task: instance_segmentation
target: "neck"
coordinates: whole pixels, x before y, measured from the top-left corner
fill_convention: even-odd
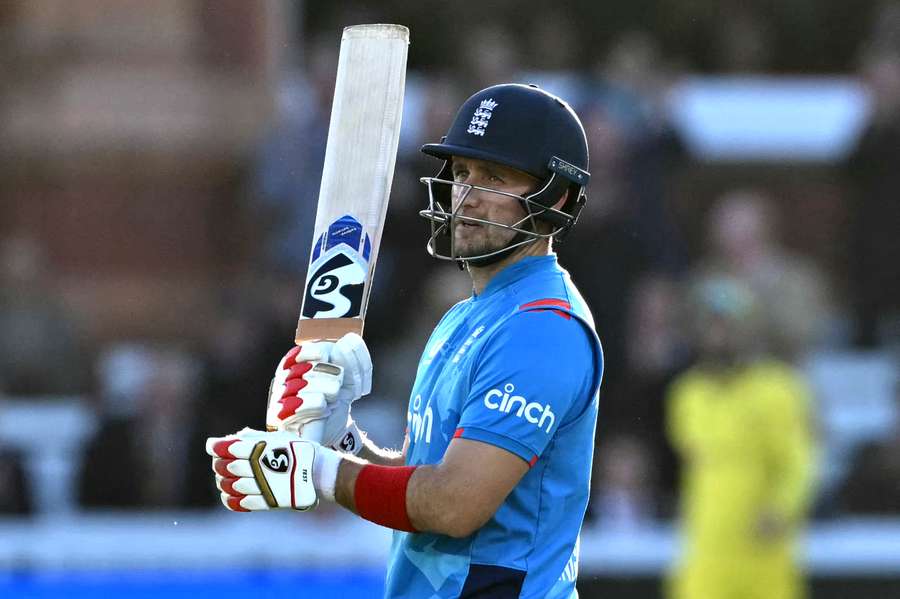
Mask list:
[[[481,267],[467,265],[467,269],[473,281],[473,287],[476,294],[481,294],[495,275],[505,268],[527,257],[536,256],[545,256],[551,253],[550,245],[548,241],[544,239],[539,239],[533,243],[527,244],[516,249],[506,258],[496,263]]]

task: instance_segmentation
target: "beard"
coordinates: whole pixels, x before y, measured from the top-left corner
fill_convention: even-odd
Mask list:
[[[469,258],[486,255],[505,249],[516,236],[515,232],[501,227],[486,225],[481,225],[469,227],[456,222],[453,232],[455,253],[461,258]]]

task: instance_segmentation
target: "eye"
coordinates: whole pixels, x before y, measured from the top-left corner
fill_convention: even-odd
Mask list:
[[[468,175],[468,171],[463,169],[458,169],[460,170],[454,171],[453,176],[455,181],[464,181]]]
[[[493,183],[505,183],[504,179],[498,175],[496,174],[491,174],[489,177],[489,181]]]

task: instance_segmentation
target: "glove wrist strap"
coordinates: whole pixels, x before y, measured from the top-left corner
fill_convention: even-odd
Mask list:
[[[337,452],[325,447],[318,447],[316,451],[315,462],[313,470],[313,481],[319,497],[333,502],[335,499],[335,489],[339,466],[342,460],[341,455]]]
[[[358,427],[355,422],[351,422],[344,434],[336,443],[331,446],[335,451],[346,453],[353,455],[358,455],[364,447],[365,435]]]

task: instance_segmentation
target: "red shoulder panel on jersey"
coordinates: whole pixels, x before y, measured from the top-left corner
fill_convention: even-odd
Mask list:
[[[571,310],[571,305],[567,302],[563,300],[549,298],[547,299],[538,300],[519,305],[519,311],[542,306],[552,306]],[[547,309],[563,317],[568,320],[572,316],[566,312],[549,307]],[[538,312],[545,310],[532,310]]]

